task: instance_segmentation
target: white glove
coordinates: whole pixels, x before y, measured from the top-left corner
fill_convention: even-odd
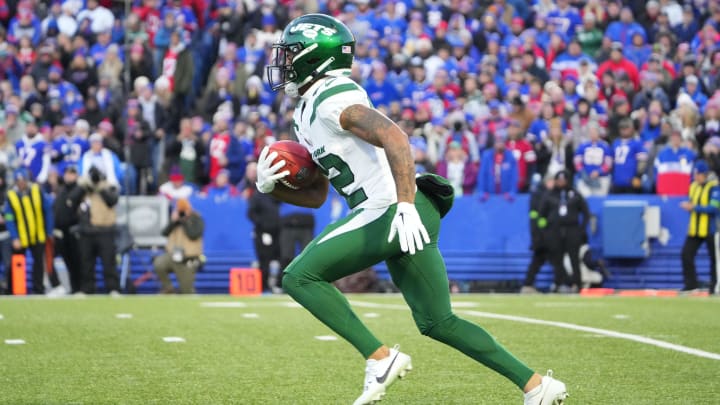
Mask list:
[[[395,216],[391,224],[388,240],[388,244],[392,241],[397,233],[402,252],[408,252],[412,255],[418,250],[423,250],[424,244],[430,243],[430,238],[427,231],[422,222],[414,205],[406,202],[398,202]]]
[[[257,175],[256,188],[262,193],[271,193],[274,189],[276,182],[280,179],[290,174],[287,170],[278,173],[278,170],[282,168],[286,164],[285,160],[281,160],[273,165],[273,161],[278,155],[278,153],[274,151],[269,154],[269,147],[265,146],[261,152],[258,159],[257,170]]]

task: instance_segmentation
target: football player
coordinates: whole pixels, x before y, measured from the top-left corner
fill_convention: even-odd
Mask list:
[[[345,298],[331,283],[384,260],[395,284],[401,290],[421,333],[455,348],[508,378],[525,392],[525,404],[561,404],[567,395],[565,385],[550,375],[542,377],[512,355],[481,327],[456,316],[451,309],[446,269],[437,244],[441,218],[451,207],[454,191],[445,179],[430,174],[416,178],[413,160],[407,136],[394,122],[373,107],[366,92],[349,78],[356,42],[348,27],[333,17],[319,14],[310,14],[293,19],[285,29],[279,41],[273,45],[274,61],[266,69],[269,83],[274,90],[284,89],[287,95],[298,98],[294,114],[294,126],[299,142],[306,147],[322,172],[310,186],[297,190],[291,190],[277,181],[288,174],[283,160],[273,163],[278,153],[263,149],[259,157],[257,189],[288,203],[315,208],[324,204],[330,183],[346,200],[351,212],[348,216],[326,227],[285,270],[283,285],[285,291],[321,321],[349,342],[367,359],[364,389],[354,404],[369,404],[380,400],[391,383],[402,377],[412,368],[410,356],[384,344],[360,321]]]

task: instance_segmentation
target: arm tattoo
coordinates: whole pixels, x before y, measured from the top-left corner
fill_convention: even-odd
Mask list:
[[[415,191],[415,167],[407,136],[396,124],[383,114],[376,110],[362,105],[356,104],[345,109],[340,116],[340,123],[343,129],[350,131],[357,136],[367,142],[376,146],[384,148],[396,185],[398,201],[414,203]]]

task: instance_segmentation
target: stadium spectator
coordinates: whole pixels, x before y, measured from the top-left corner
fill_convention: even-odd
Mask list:
[[[624,56],[623,51],[624,45],[620,42],[613,42],[611,47],[610,58],[599,66],[596,75],[602,81],[603,75],[607,70],[613,72],[614,74],[625,73],[636,89],[639,85],[639,77],[638,68],[629,60]]]
[[[670,111],[671,107],[670,100],[664,89],[660,85],[659,78],[656,73],[645,70],[640,73],[640,80],[641,86],[639,91],[634,95],[632,102],[632,110],[648,109],[649,105],[652,101],[658,101],[661,105],[663,111]]]
[[[508,150],[505,145],[507,134],[504,129],[498,129],[495,134],[496,138],[494,147],[483,152],[480,162],[480,166],[477,183],[477,187],[481,200],[487,200],[490,195],[501,195],[507,200],[512,200],[517,192],[518,180],[519,176],[518,169],[518,165],[512,151]]]
[[[560,118],[553,118],[548,125],[548,135],[543,139],[535,144],[536,149],[538,173],[545,177],[547,176],[554,177],[559,171],[566,170],[571,173],[574,168],[573,166],[574,152],[571,141],[563,135],[563,130]]]
[[[682,21],[680,24],[673,26],[673,31],[679,43],[689,43],[693,40],[699,29],[698,23],[692,5],[689,4],[683,7]]]
[[[705,161],[700,160],[695,163],[693,172],[694,180],[690,187],[688,201],[684,201],[679,205],[690,214],[687,235],[682,250],[682,262],[684,285],[683,291],[695,291],[698,287],[697,273],[695,266],[695,257],[701,245],[706,244],[710,261],[710,277],[709,294],[715,294],[719,292],[716,257],[717,255],[718,237],[716,221],[720,204],[720,188],[717,180]]]
[[[224,111],[219,111],[214,115],[213,120],[215,133],[209,141],[209,166],[208,175],[211,182],[215,180],[215,178],[221,169],[227,169],[230,173],[231,182],[236,183],[242,176],[242,171],[244,160],[243,148],[238,139],[229,132],[229,126],[230,115]]]
[[[90,149],[81,156],[78,169],[81,177],[85,177],[89,176],[90,167],[95,167],[101,172],[104,177],[104,181],[108,183],[117,186],[121,185],[119,181],[123,173],[120,164],[118,156],[113,152],[103,146],[103,136],[99,133],[93,133],[89,138]]]
[[[228,105],[228,103],[233,116],[237,116],[240,112],[241,106],[241,99],[233,89],[233,85],[230,76],[230,71],[224,67],[218,68],[213,78],[212,85],[208,86],[200,102],[202,109],[203,118],[209,121],[218,110],[221,105]],[[243,85],[243,91],[246,89]]]
[[[479,153],[480,149],[476,136],[468,129],[464,120],[464,115],[459,112],[452,113],[446,119],[450,129],[445,132],[443,143],[441,144],[437,153],[440,156],[444,155],[445,148],[453,141],[460,143],[461,146],[470,157],[471,161],[476,163],[480,162],[480,157]]]
[[[389,81],[387,75],[387,68],[383,62],[376,62],[372,64],[372,74],[367,80],[365,86],[367,88],[368,94],[373,104],[381,108],[388,108],[392,102],[400,100],[400,96],[397,91],[392,82]]]
[[[641,25],[634,21],[633,10],[628,6],[622,8],[619,21],[615,21],[610,23],[607,28],[605,34],[611,41],[620,43],[625,46],[631,45],[634,41],[634,37],[637,33],[642,37],[643,41],[646,36],[645,30]]]
[[[85,294],[92,294],[96,293],[95,276],[96,259],[100,258],[103,274],[105,291],[113,296],[119,295],[120,287],[116,261],[116,205],[119,198],[117,184],[109,182],[102,171],[94,165],[87,169],[87,175],[83,175],[78,181],[78,185],[68,197],[74,210],[78,213],[79,228],[80,254],[82,273],[79,290]]]
[[[98,79],[97,71],[88,65],[85,55],[80,51],[76,51],[73,57],[69,67],[64,73],[64,79],[75,86],[83,97],[83,98],[87,98],[90,87],[97,86],[99,80]]]
[[[528,190],[530,183],[530,179],[535,172],[535,168],[537,157],[532,145],[526,139],[523,129],[523,124],[517,120],[511,119],[507,130],[508,136],[506,143],[506,148],[512,152],[518,167],[518,184],[517,188],[519,192],[524,193]]]
[[[121,78],[123,74],[124,65],[118,45],[113,43],[107,43],[107,48],[98,48],[93,55],[95,59],[95,63],[98,67],[98,78],[107,80],[108,89],[115,91],[120,92],[122,83]],[[97,36],[100,42],[104,38],[109,38],[110,33],[104,33]],[[103,44],[98,42],[94,47]]]
[[[76,121],[74,126],[68,127],[53,140],[51,156],[54,163],[59,173],[65,173],[65,168],[69,166],[74,166],[76,170],[83,154],[89,149],[88,137],[89,125],[87,121],[80,119]],[[67,123],[73,122],[71,120]]]
[[[647,153],[641,141],[637,138],[633,122],[630,118],[624,118],[619,124],[620,138],[615,140],[612,145],[613,154],[612,181],[611,193],[638,193],[642,192],[642,178],[645,173],[647,158]]]
[[[421,174],[435,171],[435,167],[431,162],[427,154],[427,143],[423,137],[417,136],[410,136],[409,139],[411,147],[411,151],[415,164],[416,173]]]
[[[169,82],[169,89],[173,95],[173,108],[182,115],[186,114],[189,110],[191,92],[192,78],[194,70],[194,63],[191,53],[183,39],[181,31],[175,30],[170,33],[170,40],[166,51],[162,60],[162,74]]]
[[[9,141],[5,127],[0,126],[0,167],[4,168],[6,172],[6,176],[8,169],[11,173],[15,169],[18,163],[17,160],[17,151],[14,145]]]
[[[68,271],[71,289],[71,293],[77,293],[82,291],[82,284],[84,275],[83,270],[83,264],[80,258],[80,248],[77,230],[77,226],[79,222],[78,213],[69,197],[78,191],[78,171],[75,165],[71,164],[64,167],[63,180],[53,204],[54,219],[54,227],[53,234],[55,241],[55,246],[56,252],[62,259]]]
[[[38,128],[37,124],[33,118],[26,115],[25,134],[16,144],[17,155],[20,162],[20,166],[26,168],[34,180],[42,185],[47,179],[51,162],[48,145],[42,134],[38,134]]]
[[[567,123],[574,149],[576,148],[581,144],[589,139],[589,128],[594,125],[599,126],[600,122],[600,118],[596,110],[592,106],[589,100],[585,98],[580,98],[575,102],[576,108],[576,112],[571,115]]]
[[[692,82],[697,85],[702,94],[708,94],[705,83],[706,82],[697,80],[697,83],[695,83],[698,76],[697,61],[696,56],[689,54],[682,59],[682,63],[679,75],[671,82],[668,94],[671,100],[679,100],[679,96],[687,86],[688,79]]]
[[[547,18],[550,25],[554,26],[555,31],[567,38],[572,38],[575,34],[576,27],[580,26],[582,21],[578,9],[571,5],[569,0],[556,0],[557,7],[548,12]]]
[[[40,185],[32,181],[31,174],[28,169],[22,167],[15,170],[13,177],[15,183],[13,187],[7,190],[3,211],[4,221],[12,241],[12,254],[25,254],[29,250],[33,258],[32,275],[32,293],[41,294],[45,293],[44,278],[46,262],[45,257],[46,243],[48,239],[52,237],[52,226],[53,220],[51,202],[48,196],[42,192]],[[47,294],[56,295],[62,295],[66,292],[60,283],[55,272],[48,272],[50,284],[54,288]],[[8,285],[12,285],[12,272],[8,272]]]
[[[213,182],[203,188],[201,194],[203,197],[211,199],[216,203],[220,203],[229,199],[230,198],[238,197],[239,193],[237,189],[234,185],[230,184],[229,173],[228,169],[221,169],[217,174]]]
[[[671,134],[668,144],[660,151],[654,161],[656,192],[661,195],[687,195],[691,179],[693,165],[697,155],[690,149],[684,145],[681,132],[678,128],[673,128]]]
[[[607,195],[610,189],[610,179],[609,175],[612,167],[613,155],[610,147],[605,141],[600,138],[600,128],[596,123],[592,123],[587,127],[589,140],[580,144],[576,150],[574,160],[577,177],[577,190],[582,196],[587,197],[592,195],[601,196]]]
[[[180,130],[176,137],[167,143],[165,153],[165,165],[167,169],[164,169],[161,178],[166,178],[170,168],[177,167],[184,177],[185,181],[192,184],[200,184],[205,176],[204,172],[203,159],[205,155],[205,145],[196,135],[192,128],[192,122],[190,118],[183,118],[180,123]]]
[[[195,190],[192,183],[186,181],[186,179],[179,167],[174,166],[169,170],[168,181],[159,186],[158,192],[172,202],[175,202],[180,199],[188,199],[193,194]]]
[[[698,129],[698,125],[701,121],[701,117],[697,106],[688,94],[684,93],[680,93],[677,99],[677,108],[671,112],[670,116],[678,122],[682,131],[684,139],[696,139]],[[698,139],[698,141],[702,141],[702,139]],[[702,143],[698,146],[702,147]]]
[[[720,137],[716,136],[713,136],[704,144],[701,151],[704,159],[708,164],[710,170],[716,174],[720,173]]]
[[[131,189],[136,190],[140,194],[146,195],[154,181],[152,171],[152,145],[154,136],[151,131],[151,127],[144,118],[140,108],[139,100],[132,98],[127,100],[127,106],[117,131],[119,135],[129,147],[130,154],[129,160],[124,163],[131,165],[135,175],[136,183],[131,185]]]
[[[697,131],[696,136],[700,145],[703,145],[705,141],[713,137],[720,136],[720,97],[716,97],[708,101],[699,127]]]
[[[453,187],[456,197],[472,194],[475,190],[477,182],[478,170],[478,166],[470,160],[468,155],[459,142],[453,141],[447,147],[444,158],[438,162],[435,173],[446,178]]]
[[[189,200],[181,197],[176,203],[170,218],[170,222],[161,233],[168,238],[164,253],[158,256],[153,260],[154,270],[161,282],[160,294],[170,294],[176,291],[168,274],[174,273],[177,280],[177,292],[181,294],[190,294],[195,293],[195,282],[196,272],[201,268],[205,261],[203,250],[203,234],[205,226],[203,218],[197,211],[193,210]]]
[[[219,70],[223,68],[227,70],[228,78],[231,88],[230,93],[239,99],[245,92],[245,84],[249,76],[245,63],[238,59],[238,49],[236,44],[228,41],[223,52],[216,63],[212,68],[209,75],[210,78],[215,78]],[[209,81],[205,91],[211,91],[215,90],[213,81]]]
[[[583,53],[592,57],[596,56],[600,48],[604,34],[602,30],[598,28],[597,23],[598,18],[595,13],[591,12],[585,11],[583,17],[583,22],[582,26],[578,28],[577,39],[581,47]],[[595,3],[599,3],[597,0]]]
[[[135,84],[140,77],[144,77],[148,80],[155,78],[153,60],[150,51],[140,43],[133,43],[130,48],[129,52],[128,61],[130,73],[130,81]]]
[[[94,34],[110,32],[114,26],[115,18],[112,12],[108,9],[99,4],[99,0],[87,0],[85,9],[79,12],[76,17],[77,21],[82,21],[88,18],[91,22],[90,28]]]

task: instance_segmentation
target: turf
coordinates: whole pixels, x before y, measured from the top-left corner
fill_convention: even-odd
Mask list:
[[[225,296],[130,296],[118,298],[90,297],[84,299],[2,298],[0,304],[0,404],[349,404],[360,393],[364,369],[363,359],[344,341],[321,341],[314,337],[334,334],[283,295],[240,299]],[[572,323],[644,336],[720,354],[720,300],[712,298],[590,298],[555,296],[455,295],[458,313],[485,326],[503,344],[537,371],[554,368],[555,376],[567,382],[571,396],[568,404],[716,404],[720,362],[622,339],[554,327],[478,317],[477,311]],[[449,348],[419,335],[399,295],[356,295],[351,297],[359,314],[384,342],[402,344],[402,349],[413,356],[414,371],[390,389],[383,404],[522,404],[521,394],[511,383]],[[246,307],[217,308],[201,305],[206,302],[242,302]],[[169,336],[184,337],[185,343],[165,343],[162,338]],[[5,339],[25,339],[25,345],[4,345]],[[115,317],[119,313],[133,314],[128,320]],[[245,317],[249,313],[257,314],[256,318]]]

